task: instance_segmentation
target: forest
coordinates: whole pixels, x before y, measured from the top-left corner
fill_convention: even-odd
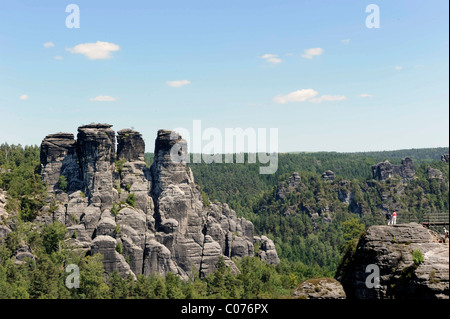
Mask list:
[[[116,273],[105,277],[101,255],[86,256],[81,252],[71,248],[64,240],[67,232],[65,226],[57,222],[49,225],[42,225],[32,222],[48,199],[48,194],[39,174],[40,168],[39,147],[2,144],[0,148],[0,189],[7,192],[8,200],[5,209],[14,217],[0,220],[0,224],[12,225],[13,231],[0,242],[0,298],[29,299],[47,298],[70,299],[100,298],[109,299],[136,298],[159,299],[208,298],[251,299],[258,298],[287,298],[298,284],[309,278],[334,277],[346,252],[355,248],[357,240],[367,226],[384,223],[384,210],[395,208],[399,210],[399,222],[423,221],[430,212],[449,212],[449,164],[440,160],[441,154],[448,154],[448,148],[438,148],[362,153],[333,153],[329,152],[280,154],[278,172],[272,175],[259,175],[259,164],[189,164],[202,191],[204,204],[216,201],[228,203],[237,213],[253,222],[256,234],[267,234],[275,243],[281,262],[278,266],[267,265],[256,257],[246,257],[235,261],[240,273],[234,276],[221,258],[216,271],[205,278],[193,277],[188,281],[181,280],[178,276],[170,274],[164,278],[156,275],[122,278]],[[385,181],[373,180],[371,165],[386,160],[398,165],[403,157],[411,157],[415,165],[415,178],[407,183],[395,178]],[[80,270],[80,288],[67,289],[65,267],[70,264],[78,265]],[[24,243],[31,249],[33,257],[27,262],[16,262],[13,257]],[[296,171],[301,181],[293,187],[288,185],[288,179]],[[325,180],[321,174],[328,169],[335,173],[334,181]],[[430,176],[429,168],[442,172],[440,176]],[[148,153],[145,158],[149,166],[152,162],[152,154]]]

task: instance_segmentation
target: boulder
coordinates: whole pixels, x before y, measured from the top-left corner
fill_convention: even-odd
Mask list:
[[[346,297],[345,292],[341,284],[337,280],[330,278],[319,278],[317,279],[310,279],[305,281],[298,286],[292,293],[291,298],[296,299],[345,299]]]
[[[100,253],[103,257],[103,263],[105,271],[110,274],[117,270],[118,273],[124,278],[131,274],[134,279],[136,279],[135,275],[132,271],[129,264],[126,261],[123,255],[116,251],[117,243],[116,239],[109,236],[98,236],[92,241],[91,250],[91,254],[94,255]]]

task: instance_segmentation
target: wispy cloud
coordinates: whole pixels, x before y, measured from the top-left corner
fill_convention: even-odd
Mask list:
[[[108,96],[96,96],[98,97],[91,98],[90,101],[107,102],[111,102],[116,101],[119,99],[114,97]]]
[[[343,95],[322,95],[322,96],[315,98],[309,100],[309,102],[316,103],[320,103],[324,101],[330,101],[328,102],[338,101],[342,101],[347,99],[347,97]]]
[[[192,83],[188,80],[176,80],[174,81],[167,81],[166,83],[168,86],[178,88],[187,85],[191,84]]]
[[[302,57],[307,59],[311,59],[315,56],[320,56],[325,51],[321,48],[312,48],[304,50],[304,54],[302,54]]]
[[[320,103],[324,101],[328,101],[330,102],[346,100],[348,98],[343,95],[323,95],[319,97],[319,93],[312,89],[302,89],[290,93],[285,95],[278,95],[273,98],[274,103],[283,104],[297,102],[303,102]]]
[[[342,42],[341,43],[345,44],[349,44],[351,40],[349,39],[344,39],[340,41]]]
[[[119,45],[113,43],[98,41],[95,43],[87,43],[79,44],[72,48],[67,48],[66,50],[74,54],[82,54],[92,60],[103,59],[108,59],[112,58],[112,52],[120,50]]]
[[[264,54],[261,58],[270,63],[274,64],[278,64],[282,62],[282,59],[279,58],[278,55],[274,54]]]
[[[395,70],[401,70],[404,68],[401,66],[395,66]]]
[[[20,96],[19,99],[22,100],[28,100],[29,96],[26,94],[24,94]]]
[[[374,96],[371,94],[366,93],[362,93],[362,94],[357,95],[357,97],[366,98],[370,98]]]
[[[284,104],[292,102],[303,102],[314,97],[318,95],[318,92],[312,89],[302,89],[290,93],[286,95],[278,95],[272,100],[276,103],[280,104]]]
[[[55,47],[54,43],[50,41],[43,44],[43,46],[47,48]]]
[[[63,60],[63,57],[61,56],[54,56],[54,60]]]

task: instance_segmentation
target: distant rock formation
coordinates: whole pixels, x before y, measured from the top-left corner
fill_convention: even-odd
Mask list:
[[[371,226],[360,240],[355,253],[346,261],[341,270],[341,277],[337,279],[342,283],[348,299],[420,299],[449,298],[449,248],[448,244],[439,243],[439,238],[431,231],[416,223],[388,226]],[[374,274],[372,269],[367,271],[369,265],[379,268],[379,287],[367,286],[366,281],[375,284],[373,278],[367,278]],[[414,260],[413,254],[422,255],[424,260],[418,259]]]
[[[441,157],[441,161],[448,163],[449,161],[449,154],[443,154]]]
[[[326,181],[333,181],[335,178],[335,173],[333,171],[329,170],[326,171],[322,174],[322,178]]]
[[[377,164],[372,166],[372,170],[373,178],[383,181],[395,177],[401,177],[404,182],[408,181],[414,178],[415,174],[415,170],[413,162],[411,158],[406,158],[402,160],[401,165],[394,165],[387,161],[381,162]]]
[[[427,173],[428,179],[437,179],[442,180],[443,178],[443,174],[440,170],[429,167],[427,169]]]
[[[293,190],[297,188],[297,187],[301,182],[301,178],[297,172],[294,172],[288,179],[286,182],[280,184],[279,188],[278,186],[276,198],[277,200],[282,199],[283,199]]]
[[[146,167],[144,156],[145,144],[140,133],[129,129],[117,131],[117,152],[116,147],[116,135],[109,124],[91,124],[78,127],[77,141],[70,133],[60,133],[49,135],[41,142],[41,174],[53,196],[52,209],[45,207],[38,218],[41,222],[50,223],[56,220],[66,225],[68,241],[88,254],[102,253],[106,272],[111,273],[116,270],[123,276],[132,275],[135,279],[138,274],[148,275],[153,273],[164,275],[170,272],[187,279],[194,273],[205,276],[213,272],[221,255],[233,272],[239,271],[230,258],[254,255],[254,244],[259,249],[258,256],[270,264],[278,264],[279,260],[273,241],[264,236],[255,237],[253,223],[243,218],[238,218],[236,213],[225,204],[214,203],[207,207],[203,206],[200,189],[194,182],[193,174],[186,166],[187,143],[175,131],[159,130],[155,143],[155,158],[150,168]]]

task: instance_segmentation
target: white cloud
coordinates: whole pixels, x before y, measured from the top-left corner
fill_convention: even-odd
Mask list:
[[[401,70],[404,68],[401,66],[395,66],[395,70]]]
[[[347,98],[346,96],[342,95],[322,95],[321,97],[315,98],[310,99],[309,102],[316,103],[320,103],[324,101],[339,101],[346,100]]]
[[[282,61],[279,57],[278,59],[278,55],[274,54],[264,54],[262,57],[262,59],[266,60],[266,61],[274,64],[278,64],[282,62]]]
[[[315,56],[319,56],[325,51],[321,48],[309,48],[311,49],[304,50],[304,54],[302,54],[303,59],[304,58],[311,59]]]
[[[63,57],[61,56],[54,56],[54,60],[63,60]]]
[[[192,83],[188,80],[178,80],[174,81],[167,81],[166,84],[171,87],[175,87],[178,88],[183,86],[191,84]]]
[[[109,96],[98,96],[94,98],[89,99],[91,100],[90,101],[107,102],[111,102],[116,101],[119,99],[117,98],[116,98]]]
[[[26,100],[30,97],[26,94],[24,94],[20,96],[19,99],[22,100]]]
[[[365,98],[369,98],[373,97],[373,95],[365,93],[364,93],[357,95],[358,97]]]
[[[120,50],[119,46],[113,43],[98,41],[95,43],[87,43],[79,44],[72,48],[67,48],[66,50],[74,54],[82,54],[86,56],[91,60],[102,59],[107,59],[112,58],[112,52]]]
[[[291,102],[303,102],[314,97],[318,95],[318,92],[312,89],[301,89],[303,90],[298,90],[290,93],[286,95],[277,95],[273,100],[275,103],[284,104]]]
[[[349,44],[350,43],[350,39],[344,39],[340,41],[344,44]]]
[[[50,41],[43,44],[43,46],[47,48],[55,47],[54,43]]]

